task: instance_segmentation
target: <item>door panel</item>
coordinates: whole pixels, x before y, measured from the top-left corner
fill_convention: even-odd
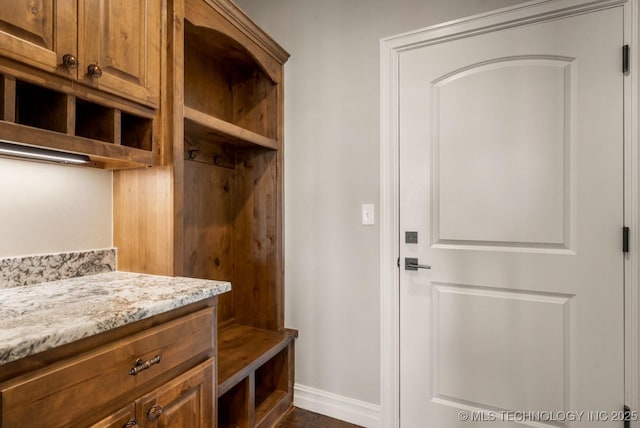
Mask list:
[[[60,66],[63,55],[68,54],[77,55],[76,14],[76,0],[39,0],[27,1],[1,0],[0,5],[0,54],[40,68],[50,72],[55,72],[75,78],[75,70],[69,70]]]
[[[510,57],[468,67],[437,80],[432,85],[433,160],[433,202],[434,243],[457,241],[468,244],[479,243],[520,246],[535,245],[556,246],[565,244],[565,224],[569,227],[569,203],[570,193],[568,163],[564,162],[565,153],[570,157],[570,117],[573,107],[571,93],[571,60],[562,58]]]
[[[399,54],[400,232],[418,231],[418,244],[400,244],[401,257],[414,257],[433,269],[400,272],[400,417],[402,427],[458,427],[490,426],[496,422],[462,421],[460,411],[482,412],[499,420],[502,411],[619,411],[623,405],[623,257],[620,237],[623,220],[623,75],[620,70],[624,8],[620,6],[546,20],[539,17],[520,26],[428,43]],[[617,426],[619,422],[588,421],[586,415],[578,426]],[[510,420],[500,426],[522,426]]]
[[[543,409],[551,411],[561,411],[566,408],[565,385],[569,338],[568,324],[571,296],[524,292],[440,283],[432,283],[433,343],[432,393],[434,397],[460,403],[483,403],[488,406],[501,409]],[[531,391],[542,392],[531,396]],[[526,338],[520,336],[524,333],[528,334]]]
[[[149,0],[131,2],[127,0],[80,0],[79,5],[79,46],[81,61],[79,78],[83,83],[122,95],[136,98],[145,103],[157,105],[159,100],[159,79],[160,61],[159,48],[161,31],[160,26],[160,14],[162,2]],[[87,73],[87,67],[91,64],[97,64],[102,70],[102,77],[92,79]]]

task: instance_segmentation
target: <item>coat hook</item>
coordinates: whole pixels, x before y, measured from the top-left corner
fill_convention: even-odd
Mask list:
[[[201,149],[199,148],[195,148],[191,149],[188,149],[188,157],[190,160],[194,160],[196,158],[197,154],[197,152]]]

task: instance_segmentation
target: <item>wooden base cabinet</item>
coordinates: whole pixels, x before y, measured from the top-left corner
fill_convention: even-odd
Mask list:
[[[168,427],[209,428],[214,426],[216,365],[215,360],[215,307],[211,306],[177,316],[170,313],[149,319],[17,361],[0,373],[0,428],[14,428],[27,426],[58,427],[111,427],[115,428]]]

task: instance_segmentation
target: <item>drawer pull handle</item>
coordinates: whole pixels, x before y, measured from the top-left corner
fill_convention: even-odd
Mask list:
[[[147,417],[148,421],[153,422],[154,422],[158,421],[160,417],[163,413],[163,411],[162,407],[156,404],[157,405],[154,405],[149,409],[147,413]]]
[[[130,420],[123,425],[122,428],[139,428],[139,425],[136,419],[131,419],[133,420]]]
[[[153,365],[156,364],[160,363],[161,359],[161,355],[156,355],[156,356],[149,360],[145,362],[141,359],[138,359],[135,363],[135,367],[132,368],[129,372],[130,375],[134,376],[141,372],[142,371],[147,369]]]

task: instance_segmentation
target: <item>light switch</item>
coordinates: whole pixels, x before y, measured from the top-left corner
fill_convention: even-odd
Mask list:
[[[363,204],[362,207],[362,225],[375,225],[374,205],[375,204]]]

